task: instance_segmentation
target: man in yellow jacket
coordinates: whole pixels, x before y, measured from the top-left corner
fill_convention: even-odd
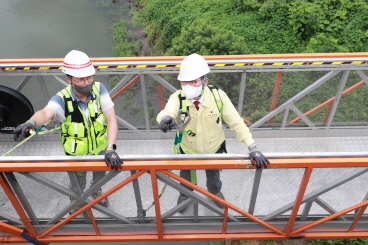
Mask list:
[[[171,95],[165,109],[160,112],[157,117],[157,121],[161,130],[165,133],[173,127],[178,116],[180,108],[184,111],[189,109],[190,121],[183,133],[182,140],[179,146],[179,153],[184,154],[199,154],[222,153],[226,152],[225,143],[225,136],[222,124],[222,119],[229,125],[230,129],[236,133],[237,140],[244,143],[249,149],[251,162],[259,168],[264,167],[266,168],[269,163],[268,159],[258,150],[256,145],[248,128],[225,92],[208,85],[208,79],[206,75],[210,70],[206,61],[203,57],[197,54],[191,54],[182,61],[178,78],[182,88]],[[220,171],[216,169],[214,170],[206,170],[207,183],[206,183],[208,191],[223,199],[225,199],[221,191],[222,183],[220,179]],[[191,181],[191,177],[190,170],[180,170],[180,176],[185,179]],[[189,198],[186,195],[180,194],[178,204]],[[220,207],[223,207],[220,203],[215,203]]]

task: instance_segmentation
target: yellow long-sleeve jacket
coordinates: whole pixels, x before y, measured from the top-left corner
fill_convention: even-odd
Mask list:
[[[222,126],[222,119],[217,123],[220,114],[214,97],[209,88],[205,85],[202,104],[198,111],[196,109],[191,100],[187,100],[187,104],[190,112],[191,120],[187,127],[197,135],[193,136],[190,136],[184,131],[181,145],[185,145],[185,146],[198,154],[204,154],[213,153],[218,150],[225,139],[225,135]],[[232,131],[236,133],[237,141],[244,142],[246,146],[248,146],[255,143],[248,128],[225,92],[219,89],[219,94],[223,104],[222,118],[229,126]],[[179,101],[180,89],[171,95],[165,107],[157,116],[156,120],[159,123],[164,116],[169,115],[177,121],[178,115],[180,109],[180,99]],[[187,155],[190,153],[183,148],[182,148]]]

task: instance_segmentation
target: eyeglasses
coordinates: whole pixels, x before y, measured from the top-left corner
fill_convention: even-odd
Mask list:
[[[81,78],[72,77],[72,81],[76,82],[74,83],[82,84],[86,82],[88,83],[92,83],[93,81],[94,76],[92,75],[90,76],[89,76]]]
[[[190,85],[192,86],[199,85],[201,82],[200,78],[190,81],[180,81],[180,84],[183,85]]]

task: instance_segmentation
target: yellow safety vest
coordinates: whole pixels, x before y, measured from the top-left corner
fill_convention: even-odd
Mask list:
[[[72,88],[70,84],[64,89],[57,93],[63,100],[65,104],[65,121],[61,125],[61,135],[60,135],[63,146],[66,153],[72,155],[98,154],[102,151],[106,149],[107,145],[107,135],[106,137],[107,127],[106,118],[102,112],[100,102],[100,83],[96,81],[92,87],[92,97],[87,105],[89,114],[88,119],[91,125],[89,125],[86,117],[83,112],[79,107],[77,101],[72,98],[71,91]]]

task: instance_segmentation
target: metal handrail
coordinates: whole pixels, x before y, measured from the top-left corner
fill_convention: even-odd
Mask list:
[[[174,160],[176,161],[181,160],[183,161],[188,160],[249,160],[249,154],[245,153],[246,154],[181,154],[159,155],[121,155],[120,158],[124,161],[167,161]],[[82,162],[86,161],[91,162],[102,162],[105,156],[97,155],[87,155],[85,156],[33,156],[30,158],[27,156],[12,156],[0,157],[0,163],[16,162],[20,163],[25,162],[35,162],[39,163],[46,162]],[[368,157],[368,151],[366,152],[304,152],[282,153],[263,153],[269,159],[304,159],[327,158],[361,158]]]

